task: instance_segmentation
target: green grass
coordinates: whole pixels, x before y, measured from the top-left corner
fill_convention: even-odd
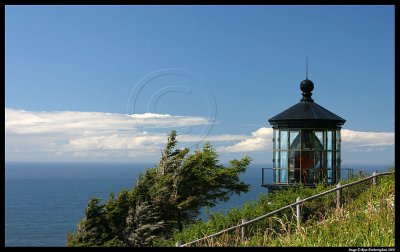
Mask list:
[[[312,220],[308,223],[290,232],[284,232],[272,238],[264,235],[254,236],[239,245],[246,246],[332,246],[359,247],[394,246],[395,232],[394,234],[395,220],[394,193],[395,189],[394,176],[381,178],[380,185],[371,188],[360,195],[357,199],[345,206],[340,210],[333,212],[324,218],[316,220]]]
[[[371,182],[365,182],[349,188],[343,189],[343,206],[342,210],[336,210],[336,192],[307,202],[302,207],[302,223],[300,227],[296,226],[295,209],[286,210],[248,226],[247,231],[248,239],[242,242],[239,229],[224,234],[216,238],[207,240],[195,245],[198,246],[347,246],[394,246],[394,187],[394,176],[384,176],[379,178],[379,184],[371,187]],[[175,232],[173,239],[156,241],[155,246],[174,246],[176,241],[180,240],[184,243],[200,238],[238,224],[245,218],[249,220],[295,202],[297,197],[305,198],[327,190],[333,187],[319,185],[314,189],[301,186],[292,187],[287,190],[278,191],[267,195],[261,194],[257,200],[245,204],[240,208],[234,208],[225,215],[220,212],[209,214],[209,221],[199,221],[187,227],[181,232]],[[344,183],[361,179],[358,177]],[[361,174],[362,178],[368,174]]]

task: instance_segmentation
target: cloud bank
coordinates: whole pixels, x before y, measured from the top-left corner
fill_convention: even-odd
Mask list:
[[[140,158],[153,157],[156,161],[159,157],[160,152],[167,140],[166,136],[172,128],[178,129],[178,139],[182,147],[186,147],[199,141],[199,135],[196,129],[212,124],[207,118],[195,116],[178,116],[166,114],[153,114],[149,113],[132,115],[111,113],[66,111],[29,111],[5,108],[6,159],[20,160],[45,159],[51,156],[53,160],[88,158],[95,159],[100,157],[121,159],[122,158]],[[221,154],[238,153],[254,154],[259,153],[269,153],[272,149],[272,128],[262,127],[247,135],[230,134],[208,135],[199,143],[211,142]],[[382,151],[389,147],[394,146],[394,132],[365,132],[342,129],[342,151],[355,151],[359,152]],[[184,134],[179,134],[181,128]]]
[[[29,111],[5,108],[6,158],[26,158],[31,157],[35,159],[47,156],[52,156],[59,159],[66,156],[73,157],[143,157],[149,155],[159,154],[167,140],[166,136],[172,128],[178,130],[180,147],[188,147],[200,141],[220,142],[239,141],[245,139],[247,135],[232,135],[226,134],[202,136],[201,130],[204,126],[213,123],[206,118],[195,116],[177,116],[166,114],[154,114],[150,113],[129,115],[123,114],[92,112],[66,111]]]
[[[365,132],[343,129],[341,130],[342,146],[342,151],[381,151],[390,146],[394,146],[394,132]],[[219,151],[226,152],[237,152],[244,153],[248,152],[265,151],[272,151],[272,137],[273,132],[272,128],[267,128],[263,127],[250,134],[252,135],[248,138],[233,145],[229,146],[219,147]]]

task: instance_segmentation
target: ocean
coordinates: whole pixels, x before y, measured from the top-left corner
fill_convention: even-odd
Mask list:
[[[154,167],[156,164],[112,163],[43,163],[7,162],[5,172],[5,246],[32,246],[61,247],[66,245],[67,233],[75,231],[77,225],[84,216],[84,211],[91,196],[106,200],[111,192],[117,193],[124,188],[131,189],[136,181],[138,174],[148,168]],[[261,186],[261,167],[272,167],[267,165],[252,164],[240,178],[250,185],[250,192],[240,195],[233,195],[229,201],[218,203],[216,207],[208,209],[212,212],[221,210],[225,212],[234,207],[240,207],[244,202],[255,199],[261,193],[267,193],[267,189]],[[391,165],[351,165],[355,170],[376,171],[384,171]],[[199,218],[206,220],[207,216],[204,208]],[[267,173],[265,180],[271,181],[272,173]]]

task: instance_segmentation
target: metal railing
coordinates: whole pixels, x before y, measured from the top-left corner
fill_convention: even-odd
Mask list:
[[[309,197],[304,199],[297,198],[296,202],[285,206],[273,211],[266,214],[253,219],[249,221],[245,220],[242,220],[242,223],[220,231],[216,233],[200,238],[184,244],[182,244],[182,241],[178,241],[176,244],[177,247],[185,247],[213,237],[217,236],[226,232],[232,230],[239,228],[242,228],[241,232],[243,237],[245,237],[245,227],[250,224],[256,222],[265,218],[269,216],[290,208],[296,206],[296,212],[297,222],[300,223],[301,215],[300,209],[300,205],[306,202],[311,200],[337,191],[337,205],[336,203],[337,208],[342,207],[342,200],[341,202],[342,194],[342,189],[370,180],[372,180],[372,184],[375,185],[377,184],[377,176],[390,175],[396,173],[394,172],[387,172],[379,173],[373,172],[373,175],[370,176],[348,184],[342,185],[339,182],[335,188],[326,191]]]

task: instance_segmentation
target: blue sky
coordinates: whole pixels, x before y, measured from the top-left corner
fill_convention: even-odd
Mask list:
[[[6,140],[6,159],[17,161],[157,161],[168,131],[175,127],[181,135],[181,146],[191,147],[209,140],[220,153],[221,162],[247,154],[253,157],[255,163],[271,163],[270,126],[267,120],[300,100],[299,84],[305,77],[305,57],[309,58],[309,77],[315,84],[313,95],[314,101],[347,120],[343,128],[343,163],[393,164],[394,160],[394,6],[6,6],[6,82],[5,86]]]

